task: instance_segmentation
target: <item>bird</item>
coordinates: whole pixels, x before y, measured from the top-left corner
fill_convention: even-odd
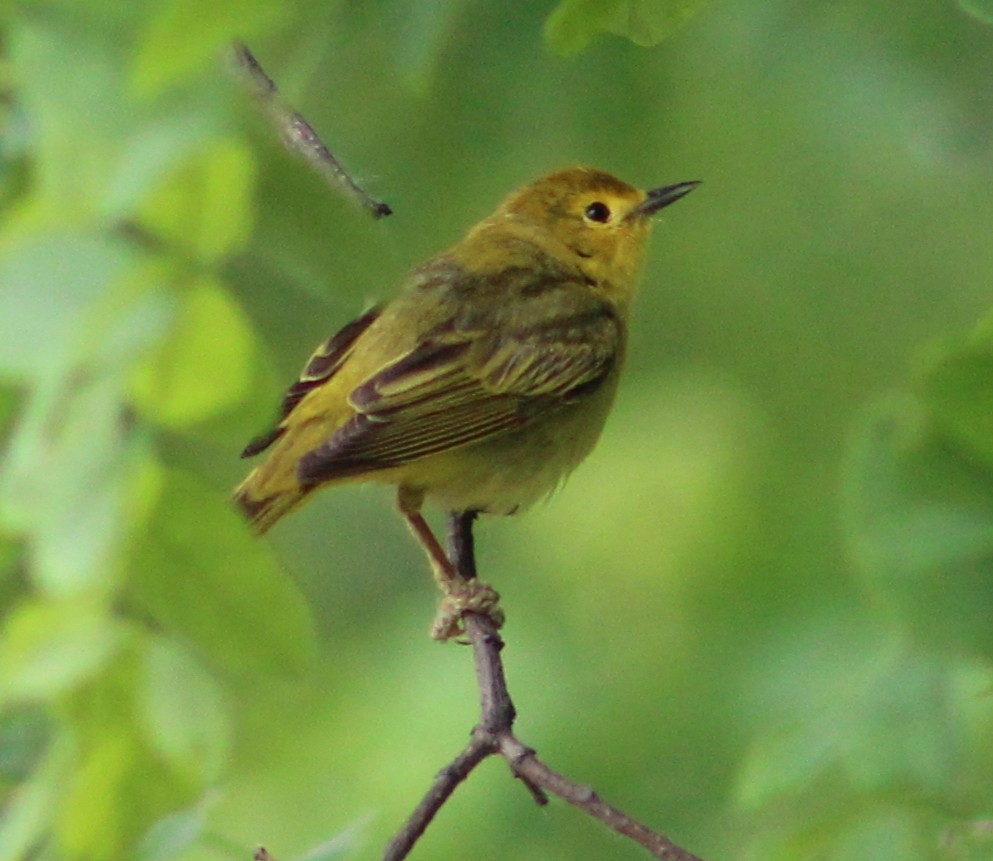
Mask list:
[[[234,500],[260,535],[320,489],[355,482],[381,482],[396,487],[397,507],[427,555],[444,597],[431,635],[443,641],[462,633],[461,615],[470,609],[502,622],[497,593],[486,584],[460,578],[422,513],[426,501],[452,514],[512,514],[551,494],[595,446],[612,404],[625,355],[630,308],[655,214],[697,188],[698,180],[643,190],[593,167],[573,167],[548,174],[515,190],[456,244],[409,272],[397,297],[362,314],[319,345],[283,397],[275,427],[248,443],[241,456],[267,455],[234,490]]]

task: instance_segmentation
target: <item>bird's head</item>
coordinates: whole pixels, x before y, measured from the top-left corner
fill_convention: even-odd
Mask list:
[[[630,293],[641,264],[652,223],[651,216],[682,197],[698,185],[694,180],[645,191],[630,185],[603,171],[580,166],[550,174],[516,191],[502,203],[495,217],[527,222],[536,227],[534,238],[558,256],[564,254],[590,279],[607,288]]]

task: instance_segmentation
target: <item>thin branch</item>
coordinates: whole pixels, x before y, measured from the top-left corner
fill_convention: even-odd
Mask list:
[[[511,728],[516,717],[516,710],[509,694],[500,653],[504,644],[493,621],[487,617],[476,613],[467,613],[463,621],[474,647],[475,665],[482,717],[481,726],[484,730],[494,733]],[[448,542],[450,560],[457,574],[467,581],[475,579],[477,575],[472,527],[479,512],[468,511],[464,512],[452,512],[449,516]],[[485,650],[475,646],[476,639],[485,639],[489,641]]]
[[[493,740],[485,735],[474,732],[470,744],[449,764],[437,774],[430,789],[388,846],[382,861],[401,861],[406,857],[438,812],[460,783],[465,780],[476,766],[495,752]]]
[[[477,764],[492,754],[499,754],[507,760],[515,776],[522,780],[539,804],[547,803],[549,793],[574,805],[616,832],[633,840],[661,861],[702,861],[698,857],[604,801],[592,788],[574,782],[549,768],[513,732],[515,712],[507,687],[501,653],[504,644],[492,619],[476,613],[465,613],[465,631],[472,645],[480,696],[481,718],[472,735],[472,742],[452,764],[437,776],[429,792],[387,848],[383,861],[403,861],[442,805]],[[475,512],[449,514],[449,557],[457,572],[466,579],[472,579],[476,573],[471,530]]]
[[[700,861],[700,859],[678,846],[665,836],[652,830],[601,799],[592,788],[574,783],[551,769],[539,760],[533,751],[522,744],[510,733],[501,734],[499,752],[511,762],[515,774],[559,797],[584,811],[613,830],[635,841],[657,858],[667,861]]]
[[[372,197],[354,181],[308,121],[288,103],[248,47],[236,41],[230,48],[235,71],[260,107],[280,133],[285,145],[307,162],[332,189],[343,192],[378,219],[393,213],[389,205]]]

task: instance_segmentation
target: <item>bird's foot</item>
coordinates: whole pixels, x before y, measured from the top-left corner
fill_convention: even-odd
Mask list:
[[[432,638],[441,641],[446,641],[453,638],[463,638],[465,634],[463,616],[467,613],[474,613],[488,617],[498,629],[502,626],[506,617],[499,605],[499,595],[491,586],[476,579],[464,580],[460,580],[446,584],[446,593],[440,604],[430,632]]]

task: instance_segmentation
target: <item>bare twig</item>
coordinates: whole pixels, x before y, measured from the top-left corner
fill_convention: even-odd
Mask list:
[[[344,193],[378,219],[393,213],[388,204],[373,198],[353,180],[307,120],[288,104],[249,48],[241,42],[235,42],[230,49],[234,68],[263,111],[280,132],[286,146],[306,161],[331,188]]]
[[[700,861],[696,857],[675,844],[665,836],[655,832],[618,809],[603,801],[592,788],[574,783],[551,769],[538,759],[534,751],[524,746],[510,732],[501,735],[499,753],[510,761],[516,775],[578,807],[613,830],[637,842],[657,858],[669,861]]]
[[[492,740],[474,731],[469,745],[449,764],[437,774],[430,789],[397,834],[390,842],[383,857],[383,861],[400,861],[406,857],[440,809],[461,782],[465,780],[477,765],[495,752]]]
[[[466,612],[464,621],[466,633],[472,643],[481,704],[481,718],[466,749],[436,777],[429,791],[387,848],[383,861],[403,861],[446,800],[479,763],[490,755],[499,754],[507,760],[515,776],[523,781],[539,805],[547,803],[549,794],[557,796],[586,812],[616,832],[632,839],[661,861],[702,861],[698,857],[604,801],[589,787],[577,784],[546,766],[531,749],[522,743],[513,733],[515,710],[507,688],[501,654],[504,644],[493,621],[487,616]],[[449,514],[449,556],[457,572],[467,580],[476,576],[471,527],[475,512]]]

